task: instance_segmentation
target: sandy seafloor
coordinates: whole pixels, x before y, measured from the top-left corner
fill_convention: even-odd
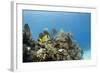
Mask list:
[[[84,50],[83,56],[83,60],[87,60],[91,59],[91,51],[89,50]]]

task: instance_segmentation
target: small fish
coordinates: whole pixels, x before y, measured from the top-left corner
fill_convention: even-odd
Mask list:
[[[50,38],[49,35],[45,35],[41,38],[39,38],[39,42],[40,44],[43,43],[47,42]]]

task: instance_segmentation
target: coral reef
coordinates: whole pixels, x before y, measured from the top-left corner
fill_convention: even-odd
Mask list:
[[[28,24],[25,24],[23,28],[23,62],[36,62],[51,61],[56,61],[71,60],[81,60],[83,55],[83,51],[82,50],[78,45],[73,39],[73,37],[72,33],[68,32],[64,32],[62,29],[60,32],[57,32],[57,30],[53,28],[51,32],[48,32],[48,30],[45,30],[39,34],[39,36],[37,40],[32,39],[32,35],[29,27]]]

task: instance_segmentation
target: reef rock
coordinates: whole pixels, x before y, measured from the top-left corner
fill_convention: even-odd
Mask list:
[[[81,60],[83,55],[83,51],[82,50],[78,45],[79,44],[73,41],[74,40],[73,37],[74,37],[71,32],[64,32],[64,30],[62,30],[59,32],[58,33],[56,29],[53,29],[51,33],[49,32],[47,31],[49,30],[45,30],[39,34],[38,40],[36,40],[32,39],[32,35],[29,27],[28,24],[25,24],[23,28],[23,62],[36,62],[51,61],[56,61],[71,60]]]
[[[36,49],[34,49],[36,43],[32,38],[32,37],[29,26],[27,25],[29,24],[25,24],[23,28],[23,62],[32,62],[33,60],[33,54],[35,54],[31,52]]]

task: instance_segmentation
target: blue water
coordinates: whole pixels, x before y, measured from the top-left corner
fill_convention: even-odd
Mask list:
[[[90,46],[91,42],[91,13],[87,13],[71,12],[62,12],[46,11],[37,11],[27,10],[23,10],[23,24],[26,24],[26,22],[29,26],[32,33],[33,40],[34,39],[36,40],[38,37],[39,33],[43,31],[44,29],[48,29],[49,32],[52,28],[54,28],[58,31],[60,31],[62,29],[66,32],[70,32],[72,33],[74,38],[79,45],[84,51],[84,53],[83,57],[86,58],[88,54],[88,58],[90,58],[91,44]]]
[[[91,59],[91,52],[89,48],[88,50],[84,50],[83,59],[87,60]]]

